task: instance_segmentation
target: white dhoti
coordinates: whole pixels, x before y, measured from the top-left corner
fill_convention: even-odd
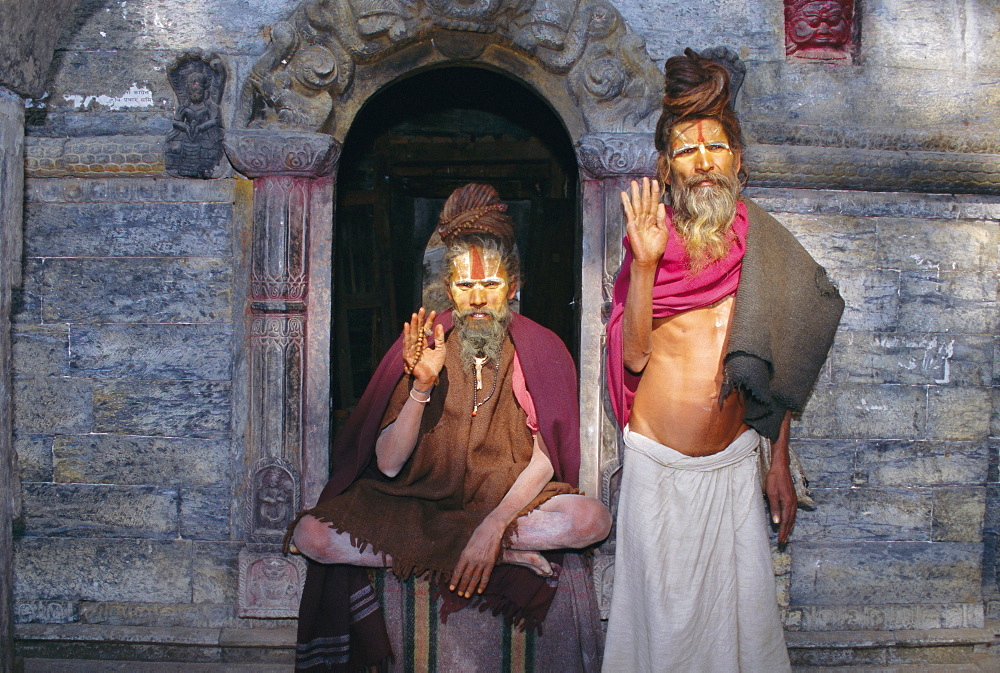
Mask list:
[[[759,434],[749,429],[724,450],[711,456],[690,457],[624,428],[625,454],[618,511],[614,584],[603,669],[604,673],[689,672],[722,673],[773,673],[791,671],[778,610],[757,453]]]

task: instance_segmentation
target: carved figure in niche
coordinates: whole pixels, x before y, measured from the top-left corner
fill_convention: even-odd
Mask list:
[[[293,516],[294,483],[292,477],[282,467],[272,466],[257,472],[257,505],[254,526],[255,531],[268,530],[283,530]]]
[[[211,178],[224,152],[223,137],[223,125],[220,113],[220,103],[226,78],[226,71],[220,59],[214,55],[205,56],[198,52],[189,52],[177,60],[169,70],[169,79],[178,101],[178,107],[173,120],[173,129],[166,137],[165,166],[168,173],[178,177]]]
[[[361,401],[334,442],[330,457],[335,470],[317,505],[303,513],[294,528],[294,546],[310,559],[308,585],[348,587],[340,596],[325,591],[323,602],[303,600],[299,621],[299,651],[307,653],[347,633],[337,625],[358,622],[352,633],[378,635],[376,599],[364,567],[390,567],[401,578],[429,573],[442,597],[441,617],[470,605],[503,612],[507,619],[531,627],[543,620],[556,590],[559,571],[542,552],[554,549],[583,548],[604,539],[612,525],[609,511],[599,500],[576,493],[580,452],[575,368],[563,343],[550,331],[509,309],[520,279],[513,224],[494,187],[474,184],[456,189],[444,204],[437,229],[446,249],[442,275],[452,310],[440,314],[420,308],[403,327],[402,334],[381,362]],[[376,664],[390,655],[387,642],[351,637],[350,655],[360,668]]]
[[[607,326],[607,378],[613,410],[625,446],[617,515],[613,592],[603,665],[605,671],[666,671],[686,669],[692,663],[707,671],[791,671],[776,598],[761,479],[781,545],[791,533],[799,497],[810,503],[788,442],[791,413],[802,411],[834,340],[844,303],[823,269],[781,224],[740,193],[745,176],[741,127],[731,104],[730,75],[724,66],[689,50],[666,61],[663,106],[655,137],[660,179],[635,181],[621,195],[627,231],[625,257],[614,288],[612,309]],[[662,184],[669,189],[670,207],[662,202]]]
[[[258,560],[252,563],[247,574],[246,593],[248,599],[246,607],[253,609],[276,609],[287,608],[289,600],[293,599],[298,589],[299,584],[298,569],[291,563],[276,556],[270,556]]]
[[[785,16],[786,54],[793,60],[803,60],[848,61],[852,58],[853,46],[852,40],[854,24],[854,0],[785,0]]]

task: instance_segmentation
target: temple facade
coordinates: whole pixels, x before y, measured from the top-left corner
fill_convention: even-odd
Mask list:
[[[990,620],[1000,619],[1000,343],[997,306],[1000,274],[1000,9],[991,0],[721,0],[711,3],[627,0],[115,0],[51,0],[0,12],[0,266],[0,533],[3,537],[0,634],[24,660],[53,658],[284,663],[290,661],[304,562],[279,550],[285,527],[300,508],[313,504],[329,473],[329,443],[403,319],[434,291],[422,275],[434,266],[433,220],[445,195],[465,181],[491,182],[511,204],[526,274],[519,309],[564,337],[580,368],[583,488],[615,509],[621,449],[603,382],[603,332],[625,232],[618,193],[630,180],[655,173],[653,134],[662,94],[662,62],[689,47],[724,62],[740,87],[734,103],[746,136],[747,193],[789,228],[827,270],[848,304],[831,355],[805,412],[792,423],[792,439],[818,506],[800,511],[790,545],[772,554],[793,665],[964,662],[995,642]],[[614,577],[614,535],[588,561],[605,618]]]

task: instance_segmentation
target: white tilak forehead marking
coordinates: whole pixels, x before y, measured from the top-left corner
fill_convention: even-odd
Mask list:
[[[486,280],[502,280],[499,276],[502,260],[498,252],[487,250],[480,250],[480,254],[483,264],[483,278],[473,278],[472,271],[472,252],[468,251],[454,258],[452,265],[453,275],[459,277],[454,282],[461,282],[475,280],[481,281]]]
[[[453,285],[464,283],[489,283],[491,282],[501,284],[506,284],[506,281],[502,278],[498,276],[493,276],[480,279],[472,278],[457,278],[451,281],[452,286]]]

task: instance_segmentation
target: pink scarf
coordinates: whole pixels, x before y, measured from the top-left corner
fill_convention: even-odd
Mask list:
[[[688,256],[672,223],[672,209],[667,207],[667,225],[670,231],[667,246],[656,272],[652,298],[653,318],[663,318],[710,305],[735,292],[739,282],[748,228],[747,207],[740,201],[738,205],[732,229],[735,235],[735,240],[728,254],[694,276],[688,274]],[[630,269],[633,259],[627,236],[623,240],[625,256],[615,284],[611,313],[607,326],[607,375],[613,410],[621,428],[628,423],[633,400],[641,377],[626,371],[623,362],[623,343],[622,322],[630,279]]]

